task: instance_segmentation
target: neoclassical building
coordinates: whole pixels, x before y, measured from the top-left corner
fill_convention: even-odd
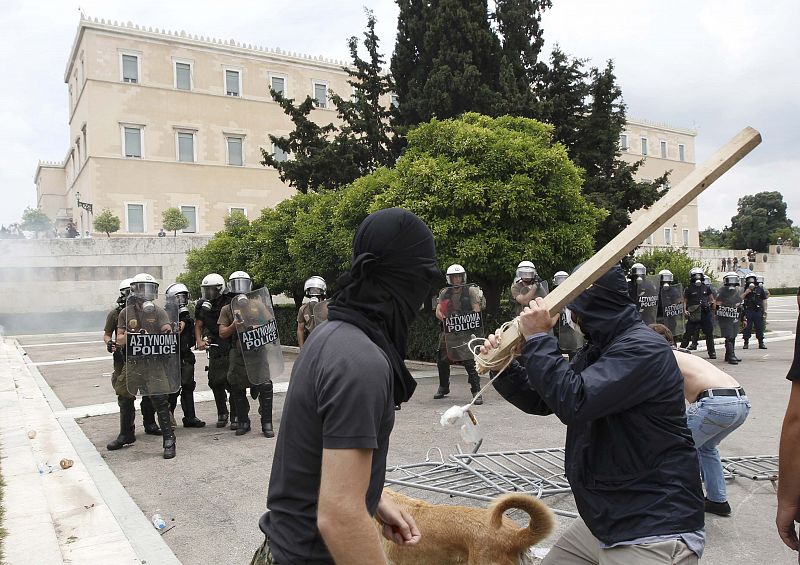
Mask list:
[[[342,62],[188,34],[81,17],[64,75],[69,95],[70,146],[62,162],[39,162],[34,176],[38,205],[61,228],[72,220],[81,232],[93,231],[92,216],[107,208],[121,219],[120,235],[156,234],[161,227],[161,214],[168,207],[178,207],[190,222],[186,233],[210,234],[222,229],[225,216],[235,209],[253,219],[294,192],[280,181],[276,169],[261,166],[261,148],[274,153],[268,134],[287,135],[292,129],[291,121],[269,95],[269,86],[299,101],[311,95],[318,103],[311,117],[320,124],[338,121],[328,97],[331,90],[341,94],[351,91]],[[674,184],[694,169],[694,132],[641,120],[629,120],[621,140],[622,157],[631,161],[646,157],[639,176],[652,179],[671,169]],[[697,206],[694,202],[646,241],[654,245],[698,245]],[[288,158],[278,150],[275,158]]]

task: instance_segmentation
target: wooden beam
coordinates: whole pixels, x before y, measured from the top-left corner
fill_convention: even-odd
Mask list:
[[[569,303],[620,260],[642,242],[644,238],[686,206],[717,179],[762,142],[760,133],[751,127],[746,127],[676,186],[670,188],[666,195],[656,202],[624,230],[584,263],[560,285],[543,299],[551,315],[556,315]],[[500,336],[500,346],[488,356],[476,356],[478,372],[483,373],[498,368],[498,359],[505,359],[522,337],[515,317]]]

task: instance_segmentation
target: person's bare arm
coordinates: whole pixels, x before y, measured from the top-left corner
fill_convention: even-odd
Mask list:
[[[436,317],[441,321],[444,321],[445,317],[443,312],[441,308],[441,303],[437,304],[435,312]]]
[[[305,324],[302,322],[298,322],[297,324],[296,335],[299,348],[303,346],[305,337]]]
[[[336,563],[352,565],[366,565],[385,564],[386,561],[373,520],[367,511],[365,500],[370,478],[373,449],[323,449],[320,488],[318,506],[317,525],[329,551]]]
[[[528,306],[530,302],[536,298],[536,291],[539,284],[533,284],[528,287],[529,289],[527,292],[518,294],[516,298],[516,302],[524,306]]]
[[[796,448],[800,440],[800,381],[793,382],[789,401],[784,418],[780,440],[779,456],[778,503],[776,522],[778,533],[784,543],[793,550],[798,550],[798,539],[795,522],[800,521],[800,450]]]
[[[207,349],[207,343],[203,337],[203,333],[204,325],[202,321],[198,319],[195,323],[194,330],[195,335],[196,349],[201,351]]]
[[[125,328],[118,327],[116,334],[116,345],[119,349],[126,345],[126,333]]]
[[[225,325],[219,324],[219,334],[222,339],[226,339],[233,335],[236,331],[236,322],[234,321],[229,325]]]

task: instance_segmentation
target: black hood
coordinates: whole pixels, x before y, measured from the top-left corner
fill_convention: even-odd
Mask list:
[[[618,264],[603,275],[592,285],[567,306],[579,317],[582,331],[588,335],[592,344],[602,349],[618,335],[633,325],[642,321],[635,304],[628,293],[628,283],[625,273]]]

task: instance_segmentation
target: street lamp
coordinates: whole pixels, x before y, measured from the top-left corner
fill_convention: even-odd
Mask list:
[[[677,223],[673,223],[672,230],[673,236],[672,240],[673,239],[672,243],[673,247],[677,247],[678,229]]]
[[[93,204],[85,202],[81,202],[80,197],[80,192],[76,190],[76,196],[77,204],[78,208],[83,209],[87,211],[90,216],[93,212]],[[84,231],[83,218],[83,214],[81,211],[81,235],[83,236],[86,232]]]

